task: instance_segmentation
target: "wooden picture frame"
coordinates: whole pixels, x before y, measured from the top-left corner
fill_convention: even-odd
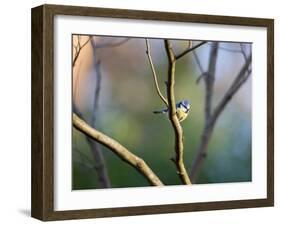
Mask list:
[[[32,217],[45,221],[56,220],[122,216],[148,214],[153,214],[209,210],[243,208],[273,206],[274,202],[274,21],[269,19],[238,17],[205,15],[143,11],[99,8],[53,5],[43,5],[32,9],[32,123],[32,200],[31,211]],[[182,22],[211,24],[224,25],[233,25],[263,27],[267,29],[267,161],[267,198],[229,201],[185,203],[162,205],[109,208],[89,209],[82,209],[59,211],[54,211],[54,140],[53,136],[54,122],[54,25],[54,19],[55,15],[63,15],[92,17],[115,18],[147,20],[159,21]]]

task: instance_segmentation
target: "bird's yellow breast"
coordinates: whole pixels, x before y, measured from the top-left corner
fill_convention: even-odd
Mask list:
[[[178,109],[176,113],[177,113],[177,118],[178,116],[179,122],[180,122],[186,119],[189,113],[190,112],[186,112],[181,109]]]

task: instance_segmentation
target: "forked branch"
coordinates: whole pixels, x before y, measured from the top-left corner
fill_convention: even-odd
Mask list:
[[[192,47],[189,47],[181,53],[175,56],[176,61],[177,60],[181,58],[187,54],[193,51],[199,47],[207,43],[207,41],[202,41],[202,42]]]
[[[184,164],[184,160],[183,156],[184,152],[183,135],[183,131],[180,123],[177,116],[176,111],[176,105],[174,89],[175,81],[175,72],[176,60],[171,44],[169,40],[165,40],[164,42],[169,64],[168,69],[167,95],[168,102],[169,106],[169,118],[173,127],[175,135],[175,157],[174,161],[176,165],[178,172],[180,178],[183,184],[191,184],[191,181],[188,174]]]
[[[74,58],[72,63],[72,67],[74,67],[78,58],[80,54],[82,49],[87,45],[91,38],[90,36],[81,46],[80,36],[78,34],[77,40],[77,44],[78,45],[74,46],[75,52]]]
[[[194,179],[195,180],[204,159],[206,158],[208,149],[208,145],[214,129],[214,127],[218,118],[234,95],[247,80],[251,73],[250,64],[251,66],[252,56],[247,57],[241,46],[241,49],[245,62],[236,76],[234,80],[229,88],[221,100],[216,107],[212,110],[212,104],[213,87],[214,77],[215,67],[217,55],[217,50],[221,48],[213,43],[211,48],[208,73],[207,71],[204,76],[206,85],[205,106],[205,125],[201,136],[201,140],[196,152],[196,155],[192,165],[191,172],[191,178],[194,183]],[[199,68],[203,68],[199,65],[198,63]],[[198,58],[196,61],[198,62]]]
[[[249,77],[251,73],[251,69],[249,67],[251,63],[252,59],[252,58],[251,54],[246,60],[244,64],[238,73],[235,79],[217,106],[214,110],[212,117],[215,122],[219,116],[220,115],[227,104],[232,98],[234,95],[247,80]]]

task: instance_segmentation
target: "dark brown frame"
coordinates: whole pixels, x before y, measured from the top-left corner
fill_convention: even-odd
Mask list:
[[[98,8],[52,5],[43,5],[32,9],[32,185],[31,216],[44,221],[53,220],[75,219],[119,216],[181,212],[241,208],[272,206],[274,205],[274,19],[269,19],[206,15],[142,11]],[[267,199],[260,199],[196,203],[186,203],[166,205],[113,208],[82,210],[84,209],[65,211],[54,211],[54,201],[53,180],[54,176],[53,163],[53,95],[54,91],[53,80],[53,53],[54,15],[92,16],[99,17],[122,18],[147,20],[166,21],[189,22],[248,26],[263,27],[267,28],[267,141]]]

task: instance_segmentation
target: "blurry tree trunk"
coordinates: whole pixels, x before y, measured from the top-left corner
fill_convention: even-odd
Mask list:
[[[91,44],[93,55],[92,53],[93,63],[93,67],[96,72],[97,79],[94,95],[94,99],[91,113],[91,117],[90,122],[91,126],[94,126],[96,121],[96,116],[98,108],[99,95],[100,95],[101,80],[100,61],[97,61],[94,46],[93,39],[91,36],[86,39],[88,40],[81,44],[81,40],[78,34],[77,40],[77,44],[78,45],[74,46],[75,52],[73,62],[73,67],[75,66],[82,49],[89,43]],[[100,148],[98,143],[87,136],[85,136],[90,148],[90,150],[94,160],[93,164],[98,178],[97,182],[99,188],[106,188],[111,187],[110,179],[109,178],[108,173],[103,154]],[[80,118],[84,118],[83,114],[79,111],[75,104],[73,104],[73,110]],[[79,79],[79,74],[77,74],[77,80]],[[78,91],[76,88],[75,93],[76,91],[76,95]]]
[[[196,53],[194,53],[197,63],[202,73],[198,80],[198,83],[201,78],[203,78],[205,82],[205,121],[204,126],[199,145],[195,153],[195,158],[192,164],[191,171],[191,179],[193,183],[194,183],[198,175],[199,171],[202,166],[204,160],[207,156],[208,147],[215,125],[218,118],[234,95],[247,80],[251,73],[250,64],[251,66],[252,56],[247,57],[242,47],[240,53],[242,53],[244,58],[245,62],[236,76],[230,87],[214,110],[213,111],[212,102],[213,90],[215,78],[216,64],[218,51],[219,49],[218,42],[214,42],[211,46],[209,61],[209,66],[207,72],[204,72],[201,65]]]
[[[92,139],[88,136],[86,136],[87,141],[90,147],[90,150],[93,156],[94,160],[94,168],[95,168],[98,179],[98,186],[101,188],[107,188],[111,187],[111,183],[109,178],[105,160],[101,149],[98,143]],[[95,43],[93,37],[90,37],[90,41],[92,49],[93,55],[92,53],[93,59],[93,68],[95,69],[96,75],[96,85],[94,91],[94,97],[92,109],[91,114],[90,124],[93,128],[94,127],[96,123],[97,113],[99,104],[99,100],[101,85],[101,78],[102,80],[101,71],[101,67],[100,69],[101,64],[100,60],[97,60],[95,45]]]

